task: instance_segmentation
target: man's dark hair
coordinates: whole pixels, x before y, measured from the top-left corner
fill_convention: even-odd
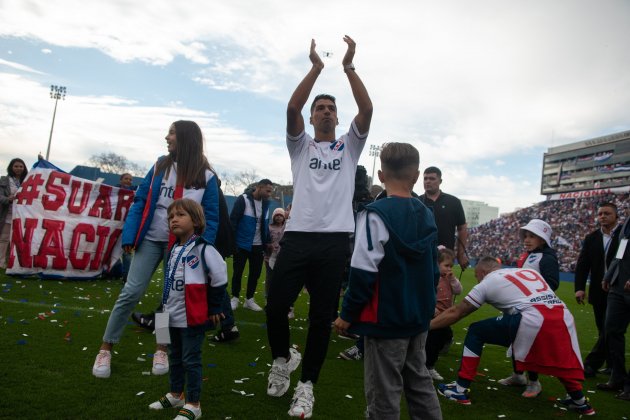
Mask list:
[[[318,94],[314,99],[311,105],[310,110],[311,114],[312,114],[315,107],[315,105],[317,101],[322,99],[326,99],[332,101],[336,106],[336,100],[334,96],[327,94]]]
[[[432,167],[429,167],[424,170],[424,174],[431,173],[435,173],[441,180],[442,174],[442,173],[440,169],[434,166],[430,166]]]
[[[260,186],[264,186],[269,185],[273,186],[273,182],[271,180],[264,178],[266,179],[262,179],[255,185]]]

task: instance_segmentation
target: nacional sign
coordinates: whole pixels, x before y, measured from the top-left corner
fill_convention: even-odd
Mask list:
[[[46,277],[83,278],[95,277],[115,264],[121,255],[121,234],[125,219],[134,198],[134,191],[118,188],[76,177],[64,172],[48,168],[37,167],[28,173],[14,201],[11,240],[11,250],[6,274],[30,275],[40,274]]]
[[[630,192],[630,186],[623,186],[625,187],[608,188],[579,191],[563,193],[557,193],[548,195],[548,200],[558,200],[580,198],[586,198],[599,196],[609,194],[617,194]]]

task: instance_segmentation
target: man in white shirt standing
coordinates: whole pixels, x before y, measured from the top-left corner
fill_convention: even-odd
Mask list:
[[[273,363],[268,380],[268,395],[278,397],[284,395],[290,386],[290,373],[296,369],[301,359],[301,354],[291,347],[287,312],[305,285],[310,296],[309,325],[301,377],[296,388],[288,415],[303,418],[311,418],[314,402],[313,389],[327,353],[333,312],[338,302],[340,285],[345,264],[349,251],[349,233],[354,231],[352,203],[356,167],[368,133],[373,110],[370,98],[352,63],[356,45],[350,37],[344,36],[348,47],[342,63],[359,110],[347,132],[337,139],[334,131],[338,123],[335,99],[332,95],[317,95],[311,105],[310,123],[314,129],[314,138],[306,134],[302,110],[324,65],[315,48],[315,40],[311,41],[310,55],[311,69],[295,90],[287,106],[287,146],[291,160],[294,191],[291,216],[287,223],[282,246],[275,265],[267,303],[267,331],[273,359]]]

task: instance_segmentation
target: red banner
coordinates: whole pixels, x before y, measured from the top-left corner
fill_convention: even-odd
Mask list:
[[[41,274],[47,277],[86,278],[97,276],[114,265],[121,255],[121,234],[125,219],[134,197],[134,191],[118,188],[76,177],[66,173],[46,168],[34,168],[22,183],[14,203],[11,238],[11,251],[8,263],[7,274]]]

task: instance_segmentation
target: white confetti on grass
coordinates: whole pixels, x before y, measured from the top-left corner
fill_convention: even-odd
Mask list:
[[[352,399],[353,397],[351,395],[347,394],[344,396],[349,399]]]
[[[145,392],[146,391],[141,391],[137,393],[136,396],[140,396],[144,394]]]
[[[141,357],[139,357],[138,356],[137,361],[143,362],[147,360],[146,359]]]

